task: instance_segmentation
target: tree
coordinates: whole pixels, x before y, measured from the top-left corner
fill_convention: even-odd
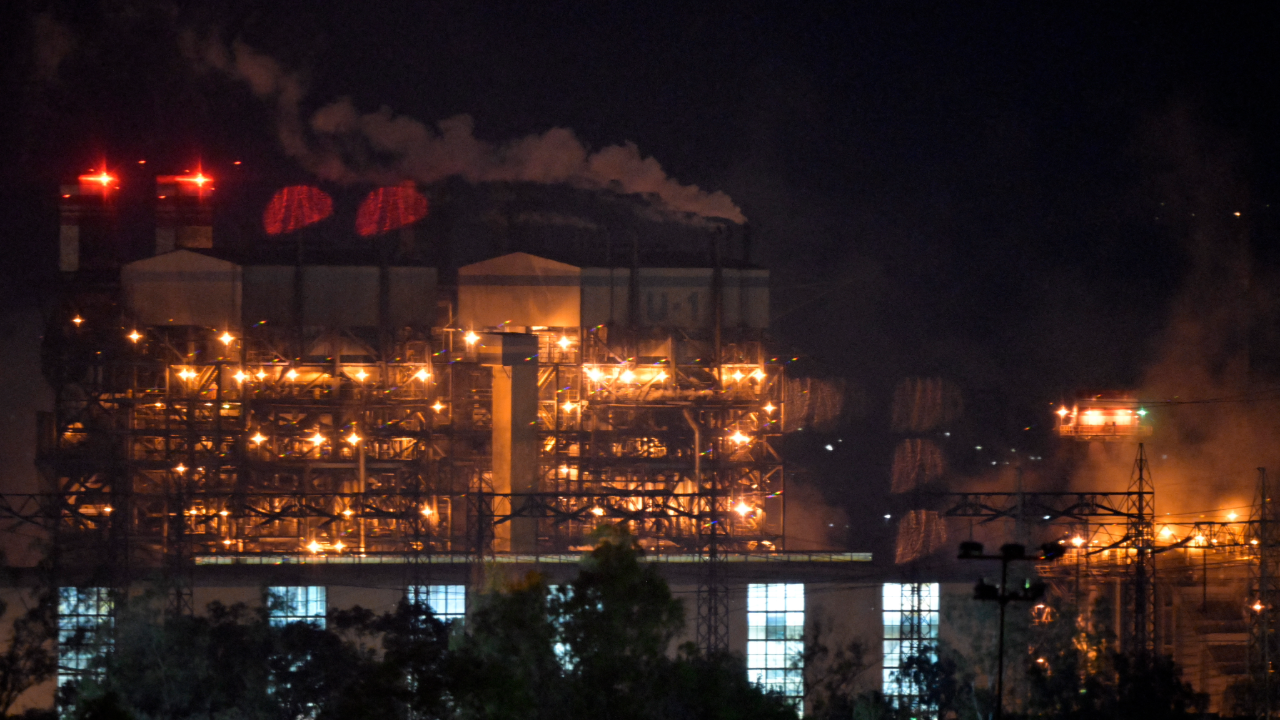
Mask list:
[[[56,627],[56,592],[51,583],[42,582],[36,587],[32,605],[13,620],[8,644],[0,654],[0,715],[7,716],[19,697],[29,689],[51,678],[57,672],[57,658],[55,649]],[[0,600],[0,617],[8,611],[8,604]]]
[[[480,598],[463,627],[446,628],[424,606],[401,602],[393,612],[378,614],[359,608],[330,613],[327,628],[302,622],[274,627],[267,610],[214,604],[200,617],[160,617],[155,597],[131,601],[117,616],[114,650],[103,658],[98,673],[82,682],[74,699],[77,720],[424,720],[432,718],[644,720],[654,719],[795,720],[795,711],[781,698],[750,684],[741,656],[701,653],[689,645],[667,654],[683,620],[682,608],[654,567],[641,563],[641,549],[626,535],[608,535],[583,562],[576,580],[552,594],[541,577],[533,574]]]

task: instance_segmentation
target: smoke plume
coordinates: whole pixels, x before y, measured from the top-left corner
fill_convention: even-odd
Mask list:
[[[1181,243],[1189,265],[1179,294],[1173,301],[1154,362],[1146,369],[1140,390],[1156,431],[1146,444],[1155,482],[1158,519],[1166,521],[1225,520],[1229,511],[1247,519],[1254,494],[1258,467],[1266,467],[1273,477],[1280,471],[1280,423],[1276,422],[1280,391],[1280,346],[1275,335],[1277,278],[1255,267],[1250,241],[1250,208],[1245,185],[1237,173],[1238,156],[1228,145],[1206,139],[1206,132],[1183,112],[1173,112],[1154,125],[1151,132],[1155,186],[1164,216]],[[1131,475],[1135,449],[1127,444],[1117,448],[1089,447],[1089,457],[1075,481],[1077,487],[1123,490]]]
[[[428,183],[454,176],[473,182],[520,182],[558,184],[646,196],[665,211],[668,219],[720,218],[737,223],[746,222],[742,212],[725,193],[683,184],[668,176],[656,158],[645,156],[633,142],[591,150],[569,128],[553,128],[500,144],[476,137],[472,116],[462,114],[429,123],[384,108],[364,113],[347,97],[321,107],[304,120],[301,105],[307,86],[299,74],[285,69],[279,62],[238,41],[229,48],[219,42],[188,42],[197,61],[246,83],[255,96],[274,105],[280,142],[286,153],[319,177],[339,183],[360,182],[386,183],[406,178]]]

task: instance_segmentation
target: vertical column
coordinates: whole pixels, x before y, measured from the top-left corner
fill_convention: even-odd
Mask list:
[[[536,517],[519,516],[523,508],[528,507],[529,495],[537,489],[538,445],[537,425],[538,391],[537,336],[529,334],[495,333],[481,335],[480,362],[492,367],[492,472],[494,532],[494,551],[534,554],[537,548]]]

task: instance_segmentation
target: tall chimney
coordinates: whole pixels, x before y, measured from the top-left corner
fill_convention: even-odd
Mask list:
[[[156,177],[157,191],[155,250],[157,255],[181,248],[213,248],[211,195],[214,189],[211,178],[198,171],[195,175],[161,175]]]
[[[88,269],[94,269],[113,260],[118,261],[118,249],[107,242],[116,239],[105,237],[106,233],[90,233],[104,237],[85,238],[82,230],[85,225],[95,229],[107,225],[115,209],[114,200],[119,187],[117,180],[104,169],[97,174],[81,175],[76,184],[62,185],[60,195],[59,269],[63,272],[76,273],[88,264]],[[96,243],[96,247],[84,246],[85,241]]]

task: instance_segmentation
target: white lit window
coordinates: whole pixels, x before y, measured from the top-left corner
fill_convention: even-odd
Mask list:
[[[466,585],[426,585],[424,586],[413,586],[409,588],[409,597],[411,602],[418,604],[424,604],[429,607],[437,618],[444,622],[464,619],[466,610]]]
[[[58,687],[76,683],[90,675],[93,664],[111,647],[112,641],[109,634],[113,626],[113,600],[109,588],[96,587],[84,588],[64,587],[59,589],[58,616]]]
[[[747,616],[748,620],[747,664],[749,679],[766,690],[780,693],[798,710],[802,709],[804,690],[803,674],[804,626],[804,584],[750,584],[748,588]]]
[[[911,657],[924,653],[927,646],[931,657],[937,644],[939,616],[939,585],[935,583],[890,583],[883,586],[883,651],[884,659],[882,672],[883,694],[900,706],[918,708],[920,690],[900,676],[902,662]]]
[[[270,608],[270,624],[278,627],[294,622],[309,622],[323,629],[326,625],[327,606],[326,601],[326,588],[322,586],[275,586],[268,589],[272,601]]]

